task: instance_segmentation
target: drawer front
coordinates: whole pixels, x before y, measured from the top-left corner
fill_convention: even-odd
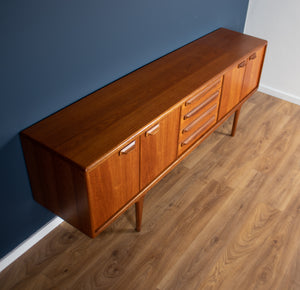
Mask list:
[[[179,155],[182,153],[192,145],[198,139],[216,123],[218,110],[218,104],[212,104],[212,106],[205,112],[192,122],[182,129],[181,129],[179,137],[178,153]]]
[[[219,101],[221,93],[222,77],[214,80],[200,90],[197,90],[197,92],[192,94],[182,106],[181,111],[180,129],[179,136],[178,153],[179,155],[187,149],[208,130],[216,123],[218,113]]]
[[[187,149],[198,139],[211,127],[216,123],[216,115],[215,115],[213,116],[212,116],[207,120],[199,126],[195,127],[195,129],[190,135],[185,138],[182,138],[182,140],[179,145],[179,149],[180,153],[184,152]]]
[[[200,127],[210,120],[213,119],[215,123],[216,120],[218,105],[217,103],[213,103],[211,104],[205,108],[206,110],[202,112],[199,116],[190,123],[182,128],[181,132],[180,130],[179,143],[180,143],[191,135]]]
[[[220,90],[217,90],[211,94],[209,98],[202,103],[199,104],[190,111],[184,113],[184,105],[182,106],[181,123],[181,127],[180,129],[182,130],[188,126],[192,123],[200,118],[208,111],[211,110],[217,110],[218,108],[219,101],[220,97]]]
[[[220,78],[215,79],[207,84],[207,85],[203,86],[191,94],[190,96],[185,102],[182,107],[182,115],[185,115],[190,112],[194,109],[198,107],[202,104],[204,105],[212,101],[212,100],[215,96],[214,95],[216,92],[221,90],[222,82],[222,77]]]

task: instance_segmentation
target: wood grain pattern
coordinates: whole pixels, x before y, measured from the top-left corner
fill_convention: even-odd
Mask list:
[[[193,131],[194,127],[198,124],[205,118],[217,109],[217,104],[213,104],[212,106],[207,109],[207,111],[198,117],[192,122],[184,128],[183,129],[181,133],[181,134],[185,134],[189,132]]]
[[[224,75],[223,87],[220,107],[219,114],[219,119],[220,119],[237,104],[257,88],[259,83],[262,68],[266,47],[263,47],[252,53],[244,60],[236,65]]]
[[[246,65],[242,66],[239,65],[245,62],[245,61],[242,62],[234,65],[231,70],[227,71],[224,76],[221,100],[219,108],[219,119],[223,118],[233,107],[239,103],[242,90],[243,83],[245,71],[246,69]]]
[[[205,105],[210,102],[213,97],[212,97],[216,92],[220,92],[222,85],[222,79],[224,78],[217,77],[205,85],[199,88],[194,92],[190,94],[187,98],[187,100],[182,107],[182,114],[185,115],[196,107],[201,104]]]
[[[134,140],[123,146],[120,151],[114,154],[87,174],[87,186],[89,189],[89,203],[92,215],[91,216],[92,220],[93,236],[99,227],[100,227],[133,198],[139,191],[139,139]],[[124,150],[129,153],[125,154],[121,154]],[[134,141],[135,143],[134,147],[130,146]]]
[[[60,156],[52,153],[46,148],[31,140],[30,138],[24,137],[22,140],[22,144],[27,167],[30,167],[29,174],[31,183],[31,187],[35,200],[46,207],[51,209],[55,214],[60,216],[74,226],[91,236],[92,231],[90,223],[90,215],[85,178],[85,172],[84,172],[68,162]]]
[[[258,86],[260,78],[263,60],[264,60],[265,50],[265,48],[262,48],[250,55],[248,59],[244,77],[243,86],[240,99],[242,99],[248,95],[253,90]]]
[[[202,135],[215,123],[216,119],[216,114],[212,114],[206,117],[203,123],[201,121],[201,125],[196,127],[196,130],[188,137],[184,135],[182,136],[186,138],[179,145],[183,147],[189,145],[193,143],[193,141],[195,141]]]
[[[183,119],[185,120],[189,119],[198,114],[199,111],[205,107],[205,106],[214,102],[218,102],[219,96],[219,91],[216,91],[204,102],[200,104],[196,107],[190,111],[185,114],[184,113]]]
[[[45,145],[70,160],[84,169],[90,168],[97,165],[106,154],[129,138],[133,138],[140,130],[174,106],[184,98],[219,75],[220,76],[234,63],[260,47],[266,45],[266,41],[221,28],[215,31],[131,73],[56,113],[22,132],[38,142]]]
[[[188,96],[187,100],[181,107],[180,128],[178,146],[178,155],[180,155],[185,151],[211,127],[217,120],[220,97],[222,82],[223,77],[217,77],[199,89]]]
[[[138,233],[141,229],[142,219],[143,207],[144,197],[140,198],[138,202],[135,203],[136,215],[136,231],[138,231]]]
[[[140,184],[142,190],[144,188],[153,180],[175,160],[177,156],[178,128],[179,130],[179,117],[180,109],[178,108],[171,112],[165,117],[149,129],[141,135],[141,157],[140,161],[141,165],[140,172]],[[159,123],[159,129],[154,135],[146,132],[152,131],[154,127],[154,130]]]
[[[190,113],[188,111],[185,115],[184,110],[182,110],[180,125],[180,133],[183,133],[183,130],[200,117],[204,115],[209,111],[217,116],[218,110],[218,104],[219,98],[214,98],[212,102],[207,104],[203,108],[200,104],[201,109],[196,111],[198,112],[196,114],[192,114],[191,117],[187,118],[184,117],[188,114]],[[213,107],[213,111],[212,109]]]
[[[114,221],[140,198],[153,186],[206,138],[249,98],[250,94],[240,100],[240,90],[243,84],[243,76],[248,62],[252,62],[248,69],[247,86],[256,83],[261,70],[262,56],[257,50],[267,45],[265,41],[225,29],[219,29],[137,70],[71,105],[21,132],[28,169],[35,197],[38,202],[92,237],[97,235]],[[219,101],[225,73],[225,92],[222,96],[220,111],[222,115],[217,124]],[[178,130],[181,110],[180,132]],[[137,220],[137,229],[141,225]],[[142,207],[136,207],[140,212]],[[137,218],[142,215],[137,212]]]
[[[133,226],[135,217],[134,208],[130,208],[127,212],[95,239],[90,239],[66,223],[62,224],[0,274],[1,289],[173,289],[273,289],[281,290],[292,289],[299,289],[300,253],[300,126],[300,107],[261,93],[255,93],[251,99],[245,103],[240,114],[239,127],[234,138],[230,137],[233,116],[208,138],[144,197],[143,231],[135,234]]]
[[[240,110],[242,109],[238,109],[235,113],[234,115],[234,119],[232,129],[231,136],[234,137],[236,132],[238,121],[240,113]]]

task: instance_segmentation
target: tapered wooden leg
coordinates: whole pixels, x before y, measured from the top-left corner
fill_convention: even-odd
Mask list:
[[[235,113],[232,129],[231,136],[234,136],[236,131],[237,126],[240,113],[241,108],[239,109],[235,112]]]
[[[144,197],[140,198],[135,204],[136,216],[136,230],[137,232],[141,231],[142,218],[143,206]]]

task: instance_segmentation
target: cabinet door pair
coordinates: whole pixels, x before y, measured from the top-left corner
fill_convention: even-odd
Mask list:
[[[260,73],[263,61],[265,48],[263,47],[249,56],[249,57],[233,67],[232,69],[225,73],[224,77],[221,101],[219,113],[219,119],[226,115],[229,111],[243,99],[257,87],[259,82]]]
[[[94,230],[96,230],[121,209],[143,189],[171,164],[177,158],[177,144],[179,120],[179,109],[175,109],[168,114],[156,123],[151,126],[139,136],[135,139],[124,145],[120,150],[113,154],[88,174],[87,180],[90,191],[89,195],[90,201],[92,223],[94,226]]]

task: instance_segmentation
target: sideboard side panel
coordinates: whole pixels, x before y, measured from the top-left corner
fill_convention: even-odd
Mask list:
[[[72,225],[76,227],[86,234],[91,236],[91,232],[89,210],[89,206],[87,198],[87,189],[85,181],[85,172],[79,169],[55,153],[42,146],[36,142],[25,136],[21,136],[22,145],[29,175],[34,199],[48,209],[65,220]]]

